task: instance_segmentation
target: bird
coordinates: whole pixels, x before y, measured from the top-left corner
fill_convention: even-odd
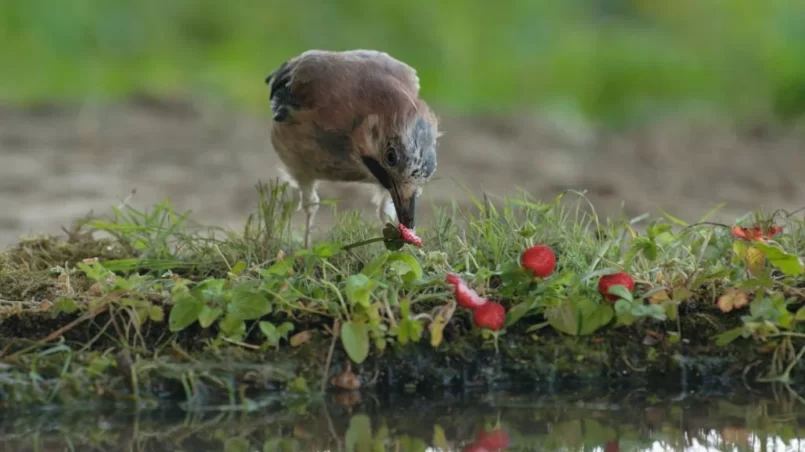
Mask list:
[[[367,183],[375,189],[374,201],[380,220],[391,219],[415,231],[418,199],[437,168],[437,144],[440,134],[438,117],[420,95],[420,79],[414,68],[383,51],[359,49],[338,51],[313,49],[306,51],[283,62],[265,78],[272,112],[270,139],[272,146],[285,168],[281,169],[288,183],[300,193],[297,211],[304,209],[306,217],[304,244],[309,249],[311,232],[320,200],[317,188],[320,181]]]

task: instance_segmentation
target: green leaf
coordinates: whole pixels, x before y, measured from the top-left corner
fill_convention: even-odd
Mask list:
[[[202,310],[200,314],[198,319],[200,324],[203,328],[207,328],[223,313],[223,309],[219,307],[211,308],[205,305]]]
[[[631,292],[623,285],[618,284],[613,286],[609,287],[608,292],[609,294],[613,294],[618,296],[622,299],[631,302],[633,301],[633,296]]]
[[[732,247],[733,251],[733,255],[732,264],[737,265],[743,263],[746,252],[748,248],[748,244],[741,240],[734,240]]]
[[[397,333],[398,337],[397,338],[400,344],[405,345],[410,341],[417,342],[421,339],[424,327],[418,322],[410,318],[410,303],[407,299],[400,301],[401,311],[401,321],[399,325]]]
[[[573,335],[588,335],[605,326],[611,321],[614,313],[612,308],[606,304],[598,304],[591,300],[586,298],[578,298],[580,299],[567,300],[560,306],[549,308],[546,312],[546,317],[549,323],[557,330],[566,334]]]
[[[244,321],[227,314],[219,323],[220,331],[226,336],[231,338],[236,337],[242,337],[243,334],[245,334],[246,327]]]
[[[203,281],[193,290],[194,294],[200,294],[202,300],[209,301],[217,300],[221,298],[226,280],[220,279],[209,279]]]
[[[370,278],[373,278],[382,274],[383,267],[386,262],[388,258],[388,254],[380,254],[365,265],[361,272],[362,273]]]
[[[406,283],[411,283],[421,278],[423,273],[422,268],[420,264],[415,257],[410,254],[403,252],[396,252],[398,253],[393,253],[388,256],[388,263],[391,269]]]
[[[262,321],[257,324],[271,346],[278,346],[281,339],[286,338],[288,333],[294,329],[294,325],[289,322],[285,322],[278,327],[272,323],[267,321]]]
[[[737,327],[715,336],[715,343],[719,346],[725,346],[729,344],[741,336],[743,332],[743,327]]]
[[[289,390],[294,393],[308,393],[309,391],[307,381],[303,376],[298,376],[292,380],[289,384]]]
[[[69,314],[75,312],[78,308],[76,303],[73,299],[67,298],[60,298],[55,304],[53,308],[53,314],[65,313]]]
[[[279,276],[288,276],[292,272],[293,268],[293,260],[285,258],[277,261],[269,267],[262,272],[263,277],[267,277],[272,275]]]
[[[271,304],[267,296],[256,287],[256,280],[237,287],[231,293],[231,300],[227,307],[228,313],[239,320],[251,320],[260,318],[271,312]]]
[[[680,219],[675,217],[661,209],[658,209],[667,219],[676,224],[680,226],[684,227],[688,226],[688,223]]]
[[[315,255],[323,259],[328,259],[333,256],[336,252],[340,250],[342,246],[338,244],[334,243],[324,242],[320,242],[314,245],[312,250]]]
[[[367,326],[364,324],[355,323],[350,321],[345,323],[341,328],[341,337],[344,348],[351,360],[357,364],[361,363],[367,358],[369,350],[369,332]]]
[[[194,323],[198,318],[204,306],[204,302],[186,292],[178,295],[169,315],[169,330],[172,332],[180,331]]]
[[[269,344],[274,346],[279,344],[280,338],[281,338],[277,331],[277,329],[273,323],[265,321],[259,322],[259,327],[261,331],[269,342]]]
[[[516,323],[530,311],[534,306],[534,301],[525,301],[527,302],[522,302],[512,307],[506,314],[506,321],[505,326],[508,327]]]
[[[764,253],[769,263],[781,271],[788,276],[796,276],[805,274],[805,268],[797,255],[787,253],[779,247],[760,242],[754,242],[752,245]]]
[[[795,317],[796,320],[799,321],[805,320],[805,305],[797,310]]]
[[[247,267],[247,266],[246,262],[242,261],[238,261],[232,268],[230,271],[231,274],[237,276],[241,274]]]
[[[668,332],[668,338],[667,336],[668,343],[672,345],[678,343],[681,339],[681,335],[677,332],[675,332],[671,331],[673,332]]]
[[[347,279],[346,288],[346,294],[349,301],[353,304],[359,304],[365,307],[369,307],[371,294],[377,284],[376,281],[363,274],[359,273],[359,274],[352,275]]]
[[[164,311],[161,306],[152,305],[149,309],[149,317],[151,321],[159,323],[164,321]]]

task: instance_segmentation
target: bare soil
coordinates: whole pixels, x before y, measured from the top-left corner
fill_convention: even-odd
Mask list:
[[[730,221],[750,210],[797,209],[805,205],[805,132],[780,126],[738,124],[708,119],[661,119],[628,130],[606,131],[585,124],[537,115],[489,115],[459,116],[442,113],[443,131],[436,176],[426,189],[423,213],[430,211],[430,205],[455,201],[468,206],[469,198],[461,184],[476,194],[510,195],[522,188],[535,197],[548,200],[567,189],[586,190],[600,214],[659,214],[657,206],[687,220],[695,220],[719,203],[728,203],[715,218]],[[60,232],[60,228],[89,213],[103,214],[137,190],[128,202],[142,209],[169,197],[178,210],[192,210],[195,219],[201,223],[239,228],[256,203],[255,183],[276,178],[279,162],[269,143],[268,118],[219,109],[199,108],[185,103],[144,98],[124,104],[87,108],[49,106],[32,109],[0,109],[0,248],[12,244],[23,235]],[[339,209],[360,209],[373,216],[369,193],[359,186],[322,184],[321,197],[339,200]],[[333,220],[327,208],[319,210],[319,231]]]

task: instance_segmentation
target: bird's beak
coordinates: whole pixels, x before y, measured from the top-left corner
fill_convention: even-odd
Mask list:
[[[395,184],[390,190],[398,221],[409,229],[415,229],[416,223],[417,201],[418,194],[416,189],[412,187],[401,187]]]

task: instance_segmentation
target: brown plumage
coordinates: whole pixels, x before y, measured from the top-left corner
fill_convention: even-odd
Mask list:
[[[356,182],[372,183],[382,189],[376,199],[379,215],[395,217],[409,228],[415,228],[416,200],[436,169],[436,143],[439,135],[437,119],[426,103],[419,97],[419,79],[414,69],[383,52],[367,50],[355,50],[342,52],[311,50],[287,61],[266,78],[273,112],[271,139],[274,149],[287,168],[288,174],[301,193],[300,208],[304,207],[307,216],[305,245],[309,246],[310,232],[319,201],[316,189],[317,181]]]

